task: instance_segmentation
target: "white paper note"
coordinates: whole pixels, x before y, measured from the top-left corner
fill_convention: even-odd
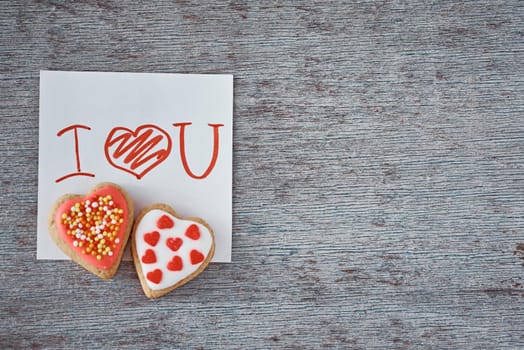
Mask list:
[[[133,199],[136,213],[154,203],[170,204],[181,216],[202,217],[213,229],[217,240],[213,262],[230,262],[232,234],[232,173],[233,75],[160,74],[40,71],[40,113],[37,259],[67,259],[50,238],[48,231],[48,217],[54,202],[66,193],[85,194],[99,182],[114,182],[123,187]],[[151,141],[151,149],[143,153],[131,155],[123,150],[130,145],[136,146],[140,140]]]

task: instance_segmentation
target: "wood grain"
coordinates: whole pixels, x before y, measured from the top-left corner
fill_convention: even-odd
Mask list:
[[[0,115],[2,134],[0,141],[1,177],[0,246],[2,261],[0,292],[0,344],[2,348],[178,348],[229,349],[262,348],[512,349],[524,347],[524,130],[523,3],[518,1],[443,1],[281,2],[233,1],[221,4],[192,1],[160,1],[148,2],[89,0],[76,1],[6,1],[0,3]],[[125,262],[114,280],[102,281],[70,262],[36,261],[36,234],[39,73],[41,69],[99,71],[224,73],[235,74],[233,264],[213,264],[195,280],[166,297],[151,301],[144,297],[131,262]]]

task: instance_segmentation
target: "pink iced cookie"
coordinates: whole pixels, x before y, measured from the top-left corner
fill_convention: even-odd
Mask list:
[[[56,202],[49,219],[49,230],[51,237],[60,249],[74,261],[96,275],[105,279],[113,277],[119,266],[125,246],[130,234],[133,221],[133,204],[126,192],[116,184],[108,183],[101,183],[94,188],[86,195],[64,195]]]

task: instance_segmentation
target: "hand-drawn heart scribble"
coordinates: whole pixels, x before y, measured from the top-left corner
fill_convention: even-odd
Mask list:
[[[138,127],[133,131],[124,127],[116,127],[112,129],[107,138],[104,147],[105,155],[108,162],[114,167],[127,172],[141,179],[144,175],[164,161],[170,153],[172,144],[171,140],[166,131],[154,125],[147,124]]]

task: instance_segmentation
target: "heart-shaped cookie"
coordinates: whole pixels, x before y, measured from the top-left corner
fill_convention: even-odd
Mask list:
[[[150,298],[157,298],[190,281],[202,272],[208,265],[214,253],[215,247],[214,235],[212,230],[206,222],[199,218],[187,218],[179,217],[175,211],[169,206],[164,204],[156,204],[144,209],[139,215],[135,223],[131,243],[132,255],[141,284],[146,295]]]
[[[53,208],[49,220],[49,228],[50,236],[60,249],[74,261],[101,278],[108,279],[114,276],[119,266],[132,227],[134,211],[133,204],[129,196],[120,186],[112,183],[101,183],[92,189],[86,196],[69,194],[58,199]]]

